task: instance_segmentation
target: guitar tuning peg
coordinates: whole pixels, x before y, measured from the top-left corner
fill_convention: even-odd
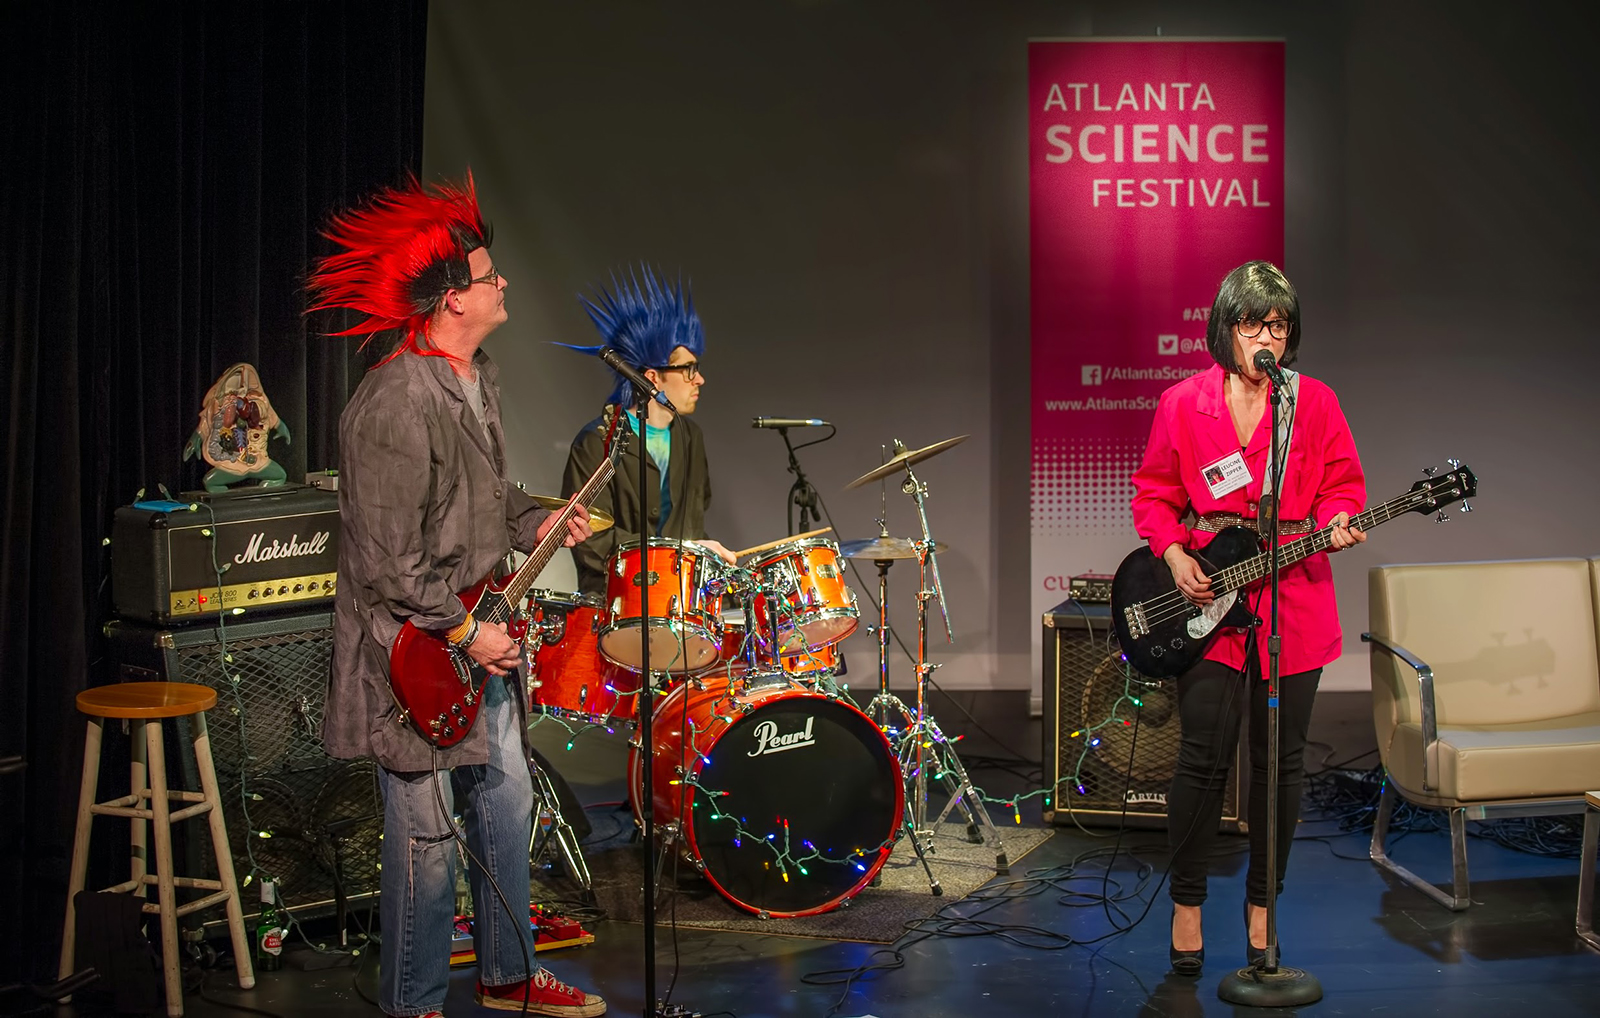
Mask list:
[[[1437,468],[1432,466],[1423,468],[1423,473],[1430,478],[1435,474]]]
[[[1469,513],[1474,510],[1466,500],[1462,500],[1460,508],[1463,513]]]
[[[1453,471],[1460,468],[1462,462],[1459,458],[1447,458],[1447,462]]]
[[[1449,522],[1450,518],[1443,509],[1439,509],[1436,519],[1436,522],[1441,523]]]

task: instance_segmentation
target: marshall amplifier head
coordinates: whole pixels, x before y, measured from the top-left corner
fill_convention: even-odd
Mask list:
[[[338,493],[306,486],[292,485],[217,493],[189,492],[179,501],[145,501],[115,510],[111,550],[113,606],[117,614],[129,619],[166,624],[205,619],[235,609],[304,608],[331,601],[336,591],[339,532]]]

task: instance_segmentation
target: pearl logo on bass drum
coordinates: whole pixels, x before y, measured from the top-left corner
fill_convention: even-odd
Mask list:
[[[814,717],[808,716],[804,728],[798,732],[779,735],[776,722],[770,719],[764,720],[755,726],[753,733],[757,742],[757,748],[746,755],[750,757],[756,757],[815,745],[813,730]]]

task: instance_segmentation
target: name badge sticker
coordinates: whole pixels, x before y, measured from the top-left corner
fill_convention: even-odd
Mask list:
[[[1250,483],[1252,479],[1241,450],[1235,452],[1202,468],[1202,474],[1213,498],[1219,498]]]

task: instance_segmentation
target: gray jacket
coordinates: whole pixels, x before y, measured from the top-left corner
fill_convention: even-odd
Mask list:
[[[388,682],[388,652],[405,621],[430,631],[447,632],[462,623],[467,611],[457,594],[496,571],[511,548],[528,551],[547,512],[507,480],[496,368],[480,349],[474,360],[485,402],[488,443],[446,357],[403,354],[367,373],[340,418],[340,493],[341,536],[334,627],[334,654],[322,730],[327,753],[340,759],[370,756],[391,771],[413,772],[430,770],[431,745],[409,725],[401,724]],[[438,754],[441,767],[487,763],[487,748],[482,728],[474,728],[461,742]],[[520,685],[513,685],[513,702],[521,702]]]

